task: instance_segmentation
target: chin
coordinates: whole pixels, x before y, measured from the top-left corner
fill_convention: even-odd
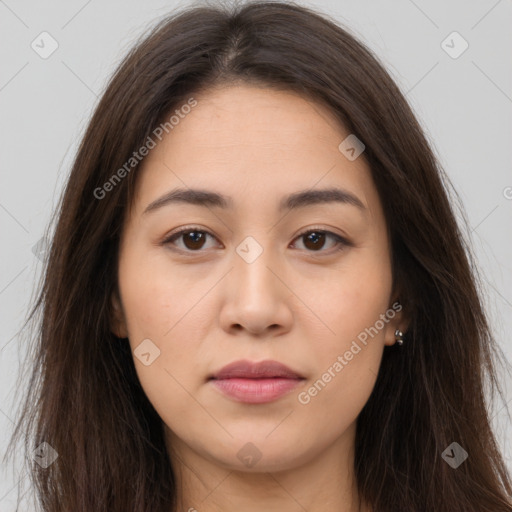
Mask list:
[[[231,439],[226,445],[217,445],[219,449],[214,452],[209,451],[207,456],[212,462],[232,471],[249,472],[253,473],[286,471],[297,467],[307,462],[311,457],[314,449],[301,445],[288,436],[287,441],[282,437],[277,437],[273,440],[265,439],[266,432],[262,437],[262,441],[254,440],[247,436],[240,438]],[[301,452],[298,451],[297,446],[301,446]]]

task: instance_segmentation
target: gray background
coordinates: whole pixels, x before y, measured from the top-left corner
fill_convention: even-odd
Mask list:
[[[105,82],[137,37],[173,8],[189,2],[80,0],[47,2],[0,0],[0,107],[1,153],[0,224],[1,228],[0,309],[2,331],[0,341],[0,446],[3,453],[12,425],[16,403],[14,394],[20,356],[25,352],[17,335],[40,275],[41,263],[33,248],[41,238],[66,179],[78,143]],[[401,0],[395,1],[316,0],[302,3],[334,16],[375,51],[408,98],[462,200],[469,223],[469,234],[484,280],[488,312],[495,329],[496,338],[508,358],[512,362],[512,291],[512,166],[512,55],[512,0],[452,1]],[[17,468],[3,467],[0,478],[0,511],[15,511],[16,482],[29,489],[28,478]],[[512,428],[500,401],[492,410],[494,427],[508,464],[512,472]],[[441,44],[455,30],[469,43],[467,51],[452,59]],[[45,60],[31,47],[31,43],[42,45],[39,35],[45,30],[59,43],[56,51]],[[512,406],[512,382],[510,376],[502,376],[509,402]],[[455,53],[462,48],[460,40],[446,40]]]

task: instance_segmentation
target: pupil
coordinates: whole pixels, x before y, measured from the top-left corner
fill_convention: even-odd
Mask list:
[[[324,240],[321,240],[324,235],[323,233],[311,232],[307,237],[308,240],[313,242],[315,248],[321,247],[322,245],[322,241]],[[319,241],[320,238],[320,243]]]
[[[192,248],[197,248],[197,243],[200,247],[201,245],[201,239],[203,238],[203,234],[199,232],[195,232],[193,231],[188,233],[189,239],[190,240],[192,244]]]

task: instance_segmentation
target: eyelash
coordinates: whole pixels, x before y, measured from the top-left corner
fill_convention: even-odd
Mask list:
[[[295,239],[299,239],[310,233],[321,233],[332,237],[336,241],[338,246],[333,250],[306,251],[316,256],[316,253],[322,253],[327,252],[329,254],[337,253],[348,247],[354,246],[351,242],[343,237],[327,230],[315,227],[311,227],[297,235]],[[162,245],[171,245],[174,240],[187,233],[194,232],[204,233],[216,239],[216,237],[208,231],[200,228],[199,226],[186,226],[180,230],[171,234],[162,241]],[[199,253],[204,251],[200,249],[195,251],[190,249],[172,248],[172,250],[184,253]]]

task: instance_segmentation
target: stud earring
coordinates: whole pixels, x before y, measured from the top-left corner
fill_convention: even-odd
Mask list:
[[[398,329],[396,329],[395,333],[396,343],[400,346],[404,345],[403,344],[403,332]]]

